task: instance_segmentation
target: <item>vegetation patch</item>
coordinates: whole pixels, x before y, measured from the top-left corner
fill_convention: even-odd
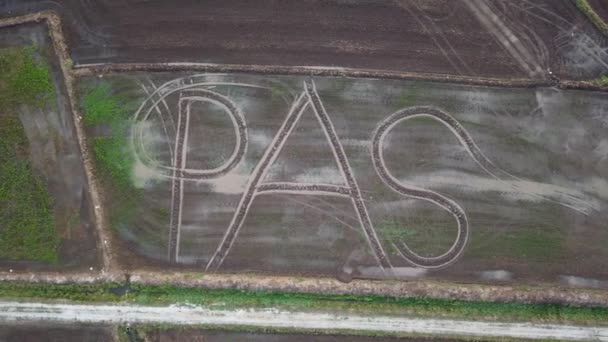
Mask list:
[[[400,246],[403,242],[411,249],[417,253],[427,257],[439,255],[449,249],[455,240],[457,225],[456,221],[442,213],[438,215],[418,216],[409,218],[403,222],[387,220],[380,222],[376,227],[379,234],[391,251],[397,253],[393,245]]]
[[[601,86],[608,87],[608,75],[605,75],[595,80],[595,84],[596,83]]]
[[[608,35],[608,25],[595,11],[589,3],[588,0],[575,0],[576,5],[587,17],[603,35]]]
[[[193,340],[204,338],[205,334],[215,332],[223,335],[227,338],[239,338],[242,333],[243,339],[248,334],[256,334],[258,338],[266,338],[281,337],[281,340],[287,340],[293,336],[306,337],[311,340],[316,340],[316,336],[331,337],[333,341],[368,340],[362,338],[367,337],[377,338],[379,342],[390,338],[390,342],[395,340],[391,338],[404,338],[404,341],[429,342],[447,341],[454,342],[491,342],[495,341],[500,342],[531,341],[533,340],[504,337],[486,337],[442,334],[438,336],[434,334],[407,333],[392,331],[359,330],[341,329],[316,329],[284,327],[266,327],[243,325],[214,325],[208,324],[194,325],[160,324],[137,324],[117,326],[120,342],[133,342],[156,341],[165,336],[177,333],[181,337]],[[535,339],[536,342],[555,342],[555,340],[541,340]]]
[[[560,230],[560,222],[566,219],[561,209],[553,204],[540,204],[529,206],[532,214],[529,220],[518,223],[516,228],[509,226],[505,228],[488,224],[488,229],[483,231],[473,230],[471,244],[466,254],[479,258],[506,258],[523,262],[537,262],[550,264],[566,261],[564,252],[568,247],[565,233]]]
[[[18,106],[28,106],[42,109],[51,105],[55,94],[48,64],[43,61],[38,50],[32,47],[25,48],[9,48],[0,50],[0,228],[0,257],[10,259],[56,262],[59,239],[56,230],[52,207],[52,200],[43,181],[35,174],[29,159],[29,144],[23,127],[18,116]]]
[[[133,155],[129,149],[128,130],[131,125],[130,115],[135,109],[134,102],[128,98],[113,93],[113,85],[107,81],[100,81],[86,88],[82,103],[82,108],[84,115],[84,122],[87,128],[104,128],[111,133],[93,139],[93,149],[99,173],[106,188],[112,195],[112,201],[106,204],[110,206],[110,216],[111,226],[118,229],[122,226],[130,223],[134,216],[137,204],[142,195],[141,190],[136,188],[133,181],[133,170],[135,161]]]
[[[49,66],[43,59],[39,51],[34,47],[27,47],[23,48],[12,48],[0,49],[0,70],[2,73],[0,76],[0,107],[4,111],[10,111],[14,112],[19,105],[28,105],[42,108],[51,104],[55,94],[54,87],[51,79]]]
[[[134,284],[109,283],[99,284],[67,285],[31,283],[5,282],[0,284],[0,298],[26,300],[42,299],[69,300],[81,302],[113,302],[134,303],[142,305],[164,305],[177,304],[200,305],[215,309],[261,308],[274,308],[288,310],[334,312],[359,314],[408,316],[475,320],[541,322],[606,325],[608,321],[608,307],[585,307],[549,304],[506,303],[422,298],[418,297],[402,298],[379,296],[342,295],[324,294],[251,291],[226,289],[222,290],[213,290],[198,288],[184,288],[173,285],[153,286]]]
[[[397,107],[400,109],[407,107],[415,106],[417,104],[416,100],[419,96],[420,90],[416,83],[413,83],[405,89],[400,94],[397,99]]]

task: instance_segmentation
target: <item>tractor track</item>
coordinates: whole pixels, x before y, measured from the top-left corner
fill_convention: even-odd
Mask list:
[[[112,252],[112,236],[108,227],[101,194],[92,164],[92,157],[87,145],[82,118],[76,105],[73,84],[75,78],[115,73],[141,71],[159,72],[184,71],[215,72],[236,72],[258,74],[273,74],[319,76],[340,76],[344,77],[431,81],[486,86],[528,88],[548,87],[555,86],[562,89],[576,89],[608,92],[608,87],[602,87],[592,82],[561,79],[557,85],[545,80],[510,79],[458,76],[442,74],[337,68],[226,64],[182,63],[133,63],[119,64],[113,63],[73,66],[62,30],[62,19],[55,11],[43,11],[24,15],[0,19],[0,28],[32,23],[47,24],[56,55],[59,60],[80,146],[91,198],[102,258],[102,271],[80,272],[43,272],[27,273],[0,271],[0,281],[64,284],[74,283],[81,284],[123,281],[126,272],[118,263]],[[393,283],[368,280],[355,280],[346,284],[331,278],[311,278],[255,275],[251,274],[206,274],[204,278],[194,278],[181,272],[135,270],[128,272],[132,283],[147,285],[160,285],[168,283],[214,289],[233,288],[256,290],[313,292],[343,294],[375,294],[393,296],[417,296],[424,295],[433,298],[510,301],[540,303],[549,302],[573,305],[589,305],[608,306],[608,299],[604,291],[576,288],[557,288],[552,284],[537,284],[523,288],[505,285],[458,284],[446,282],[438,283],[430,280]]]

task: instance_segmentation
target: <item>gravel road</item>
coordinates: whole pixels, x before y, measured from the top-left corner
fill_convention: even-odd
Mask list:
[[[241,325],[265,327],[329,330],[361,330],[403,333],[500,337],[539,339],[581,340],[608,341],[608,327],[587,327],[523,323],[509,323],[408,318],[403,317],[340,315],[317,312],[290,312],[274,310],[212,310],[196,306],[171,306],[161,307],[126,305],[96,305],[0,302],[0,321],[35,320],[92,323],[165,323],[174,324]]]

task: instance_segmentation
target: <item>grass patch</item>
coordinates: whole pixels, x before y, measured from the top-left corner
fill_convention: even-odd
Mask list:
[[[48,65],[40,58],[36,49],[32,47],[25,48],[10,48],[0,50],[0,228],[0,257],[10,259],[56,262],[59,239],[56,231],[52,207],[52,200],[43,181],[35,173],[29,160],[29,144],[17,112],[19,106],[29,106],[41,109],[51,105],[55,93]]]
[[[371,341],[365,337],[371,337],[378,341],[386,341],[380,338],[404,338],[404,340],[399,339],[399,341],[434,342],[441,341],[448,342],[466,341],[475,342],[502,342],[529,341],[533,340],[505,337],[493,337],[471,336],[444,334],[439,335],[433,334],[405,333],[393,331],[360,330],[340,329],[317,329],[282,327],[266,327],[243,325],[232,325],[228,324],[218,325],[205,324],[193,325],[161,324],[138,324],[129,326],[123,325],[118,327],[118,333],[125,338],[121,342],[155,341],[167,334],[180,334],[177,336],[200,340],[207,333],[215,334],[222,333],[224,338],[237,339],[247,337],[247,334],[256,334],[258,338],[272,339],[279,338],[286,340],[295,336],[306,337],[313,342],[319,337],[330,337],[332,341]],[[546,342],[555,340],[535,340],[537,342]]]
[[[399,298],[380,296],[337,295],[325,294],[273,292],[258,292],[238,290],[210,290],[198,288],[184,288],[171,285],[159,286],[129,285],[129,291],[123,291],[125,284],[114,283],[77,285],[68,283],[64,285],[28,283],[5,282],[0,284],[0,297],[7,299],[32,300],[65,299],[81,302],[117,302],[147,305],[192,304],[221,309],[254,308],[275,308],[291,310],[338,312],[342,313],[428,317],[443,318],[477,319],[499,321],[524,321],[606,325],[608,321],[608,307],[583,307],[548,304],[500,303],[492,302],[417,298]]]
[[[40,51],[33,47],[26,47],[24,48],[8,48],[0,50],[0,96],[0,108],[13,112],[21,105],[28,105],[41,108],[51,104],[55,94],[54,87],[51,79],[49,66],[40,56]]]
[[[601,86],[608,87],[608,75],[604,75],[595,80],[595,83]]]
[[[413,83],[402,91],[398,97],[396,103],[398,108],[401,109],[408,107],[414,106],[417,104],[416,100],[418,97],[420,91],[417,84]]]
[[[439,215],[425,217],[423,216],[412,217],[402,222],[395,220],[388,220],[380,222],[376,227],[379,234],[391,251],[395,252],[393,244],[398,246],[402,242],[417,253],[424,256],[435,256],[443,253],[450,248],[456,237],[456,230],[457,224],[455,220],[450,217],[445,218]]]
[[[135,161],[134,157],[129,149],[128,130],[131,125],[130,116],[135,109],[135,105],[127,98],[114,94],[112,84],[106,81],[100,81],[87,88],[81,104],[84,115],[84,122],[87,128],[99,126],[107,127],[111,131],[110,135],[93,138],[93,149],[98,170],[101,176],[103,183],[113,196],[109,204],[110,208],[110,223],[113,228],[117,229],[130,223],[135,215],[137,204],[141,198],[142,192],[134,186],[132,173]]]
[[[467,256],[478,258],[506,258],[523,262],[538,262],[551,264],[563,261],[567,258],[567,240],[564,232],[560,230],[561,222],[566,219],[561,209],[554,204],[546,203],[532,206],[526,204],[530,209],[530,217],[526,221],[515,224],[507,228],[495,227],[490,223],[482,230],[475,229],[472,231],[471,244],[466,252]],[[487,220],[495,220],[491,218]]]
[[[563,251],[563,239],[558,232],[550,231],[530,230],[526,230],[504,235],[502,240],[504,244],[510,246],[509,254],[515,255],[527,260],[538,261],[556,261],[560,259],[560,255]]]
[[[608,25],[595,11],[592,7],[587,0],[574,0],[575,4],[579,9],[579,10],[585,14],[585,15],[601,33],[608,36]]]

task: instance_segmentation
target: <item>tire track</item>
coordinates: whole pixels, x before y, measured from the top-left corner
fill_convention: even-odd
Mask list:
[[[177,262],[179,258],[179,246],[183,205],[184,180],[200,179],[217,177],[226,173],[233,168],[243,159],[247,146],[247,133],[244,118],[233,103],[223,96],[212,91],[204,89],[189,89],[180,92],[179,111],[175,144],[175,154],[173,166],[164,168],[172,171],[172,191],[168,246],[168,260],[172,263]],[[226,163],[214,169],[208,170],[192,170],[186,168],[187,154],[187,143],[188,139],[191,105],[194,101],[199,102],[209,102],[222,106],[229,114],[236,132],[236,146],[232,155]]]
[[[384,269],[391,269],[392,265],[379,240],[370,219],[359,188],[333,125],[316,91],[314,81],[304,81],[305,90],[294,104],[283,124],[256,168],[231,222],[218,248],[207,264],[206,270],[216,271],[220,267],[236,239],[255,196],[264,193],[281,193],[347,196],[351,199],[367,241],[379,265]],[[309,104],[310,104],[330,144],[334,157],[338,163],[340,171],[348,186],[344,187],[326,184],[310,184],[279,182],[260,184],[262,180],[280,152],[284,144]]]
[[[461,142],[475,150],[476,146],[470,137],[458,123],[450,116],[440,111],[430,107],[411,107],[392,114],[378,125],[372,137],[372,160],[377,173],[385,184],[397,193],[433,203],[452,214],[457,221],[457,236],[455,241],[448,251],[441,255],[433,257],[423,257],[413,251],[403,242],[398,246],[392,242],[393,247],[397,250],[401,257],[415,266],[425,268],[437,268],[444,267],[452,263],[460,256],[467,244],[470,230],[466,213],[456,202],[449,198],[436,192],[409,185],[405,186],[401,182],[391,175],[386,166],[382,152],[384,140],[393,127],[402,121],[417,117],[430,117],[439,121],[448,126]],[[480,151],[474,154],[483,156]]]
[[[338,162],[339,167],[342,174],[352,192],[351,197],[352,200],[366,237],[368,243],[372,250],[375,257],[382,268],[392,268],[390,261],[379,240],[370,219],[361,195],[360,189],[347,159],[343,148],[336,133],[335,129],[328,115],[316,90],[316,86],[313,80],[305,81],[306,93],[312,104],[314,111],[324,130],[326,136],[330,142],[334,156]]]
[[[174,168],[173,172],[170,223],[168,243],[168,258],[169,262],[174,263],[178,260],[179,238],[179,234],[181,226],[183,207],[183,195],[184,179],[182,176],[183,168],[185,168],[187,157],[187,135],[189,126],[190,114],[190,103],[184,104],[180,98],[179,105],[179,110],[175,146]]]
[[[501,169],[486,157],[463,126],[453,117],[448,113],[433,107],[423,106],[403,109],[392,114],[378,125],[372,136],[372,158],[375,169],[383,182],[397,193],[431,202],[451,213],[457,221],[458,234],[454,243],[446,253],[436,257],[422,257],[411,250],[403,241],[400,246],[394,245],[404,259],[419,267],[434,268],[447,266],[459,257],[466,245],[469,233],[469,226],[465,211],[453,200],[436,192],[410,185],[404,185],[389,173],[383,157],[383,143],[387,134],[400,122],[418,117],[427,117],[438,121],[450,130],[481,169],[494,178],[509,185],[514,189],[528,195],[566,207],[585,215],[589,215],[589,210],[598,210],[594,206],[572,195],[561,192],[556,192],[567,201],[583,205],[581,207],[561,201],[553,199],[543,195],[527,191],[521,185],[513,184],[508,181],[528,182]]]
[[[283,146],[287,138],[291,133],[296,125],[308,104],[303,92],[293,104],[287,116],[270,145],[266,150],[261,160],[256,167],[236,210],[235,214],[218,247],[208,262],[205,271],[214,271],[219,268],[230,250],[240,230],[252,203],[259,184],[266,174],[270,166],[275,160]]]
[[[316,183],[312,184],[283,182],[273,182],[259,185],[257,189],[257,193],[287,193],[309,195],[324,195],[335,196],[350,197],[352,193],[351,189],[347,187],[330,184],[320,184]]]
[[[496,37],[497,40],[505,49],[519,64],[522,69],[532,78],[544,78],[543,70],[532,54],[513,33],[484,0],[470,0],[465,3],[483,26]]]
[[[173,146],[171,145],[170,140],[170,136],[163,115],[162,111],[157,106],[155,107],[158,118],[162,125],[166,140],[167,146],[169,150],[171,160],[174,160]],[[142,82],[140,85],[142,89],[146,94],[146,96],[150,96],[152,94],[148,89]]]
[[[224,164],[216,168],[203,170],[189,169],[185,166],[180,169],[180,177],[190,180],[196,180],[216,178],[227,173],[235,167],[243,158],[246,152],[248,141],[246,123],[243,115],[234,103],[226,97],[216,92],[207,89],[199,88],[193,88],[193,86],[186,86],[178,88],[184,96],[194,100],[213,103],[223,109],[229,116],[235,130],[236,144],[232,154]],[[143,139],[144,129],[141,125],[133,125],[132,134],[131,138],[136,157],[145,165],[154,170],[162,169],[171,173],[175,170],[175,166],[155,165],[152,158],[147,154]],[[141,121],[147,120],[151,112],[168,94],[155,101],[150,99],[151,104],[144,116]],[[139,110],[134,117],[136,122],[142,110]],[[167,177],[165,173],[159,172],[160,175]],[[151,99],[157,92],[150,96]]]

